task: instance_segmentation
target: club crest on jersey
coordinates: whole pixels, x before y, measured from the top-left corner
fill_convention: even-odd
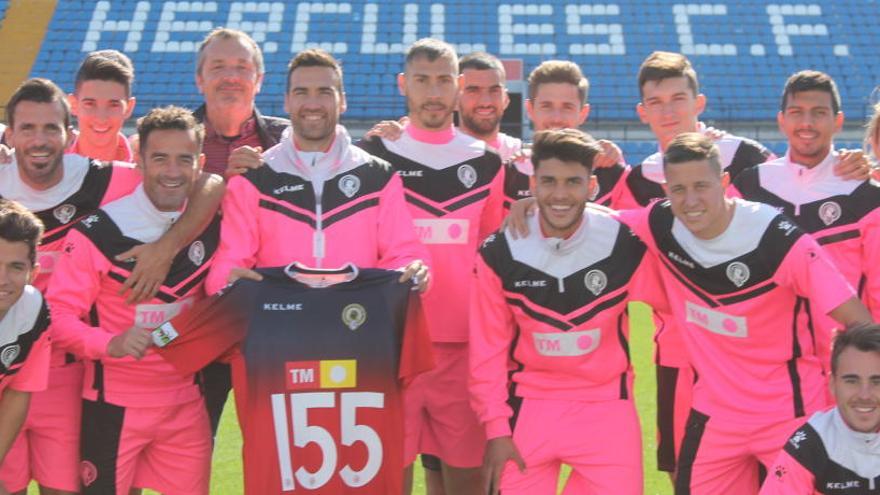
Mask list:
[[[731,282],[738,287],[742,287],[747,282],[750,277],[750,270],[747,265],[741,262],[733,262],[728,265],[726,269],[726,275]]]
[[[200,266],[203,262],[206,254],[205,247],[202,241],[198,240],[190,245],[188,252],[188,257],[196,266]]]
[[[356,303],[352,303],[344,307],[342,314],[342,320],[351,331],[356,330],[366,321],[367,317],[366,309],[360,304]]]
[[[605,290],[608,281],[606,274],[600,270],[591,270],[585,275],[584,282],[587,289],[595,296],[597,296]]]
[[[60,206],[59,206],[53,210],[53,216],[62,224],[66,224],[70,222],[75,215],[77,210],[76,207],[70,204],[65,204]]]
[[[472,188],[477,181],[477,175],[476,170],[472,166],[468,164],[464,164],[458,168],[457,173],[458,178],[463,185],[468,189]]]
[[[338,185],[339,189],[346,197],[351,198],[359,191],[361,184],[360,179],[356,176],[349,174],[344,176],[339,180]]]
[[[0,353],[0,363],[2,363],[4,367],[8,369],[19,355],[21,349],[19,344],[14,344],[4,347]]]
[[[820,205],[818,212],[820,218],[825,225],[829,226],[841,218],[842,211],[840,205],[833,201],[829,201]]]

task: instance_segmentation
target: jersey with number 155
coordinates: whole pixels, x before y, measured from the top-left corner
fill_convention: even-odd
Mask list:
[[[264,495],[304,492],[322,494],[393,495],[402,493],[403,447],[401,383],[432,366],[430,338],[417,310],[410,284],[398,283],[399,272],[371,269],[310,270],[294,265],[285,268],[261,269],[263,282],[243,280],[155,330],[153,335],[162,355],[179,370],[196,370],[221,355],[232,361],[235,396],[244,445],[245,494]]]

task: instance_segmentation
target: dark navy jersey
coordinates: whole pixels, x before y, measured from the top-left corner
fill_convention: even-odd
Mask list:
[[[410,307],[411,285],[398,283],[399,272],[374,269],[309,270],[291,265],[286,268],[261,269],[263,282],[242,280],[153,332],[157,344],[172,343],[158,351],[179,370],[196,370],[222,355],[232,361],[236,400],[244,441],[245,494],[264,495],[300,490],[323,494],[398,494],[402,491],[403,446],[401,382],[431,367],[430,340],[423,325],[412,319],[417,313]]]

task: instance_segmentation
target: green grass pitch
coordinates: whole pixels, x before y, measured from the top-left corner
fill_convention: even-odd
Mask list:
[[[652,345],[653,328],[648,307],[640,304],[634,304],[630,306],[632,318],[630,340],[632,360],[636,371],[635,394],[642,425],[646,495],[664,495],[672,493],[668,476],[656,470],[656,459],[655,455],[656,439],[655,417],[656,401],[654,371],[652,356]],[[237,424],[234,405],[230,399],[224,413],[219,432],[212,467],[211,493],[218,495],[241,495],[242,491],[241,439]],[[414,495],[424,495],[425,491],[421,469],[417,463]],[[38,494],[36,487],[31,487],[29,494]],[[148,495],[154,492],[146,491]]]

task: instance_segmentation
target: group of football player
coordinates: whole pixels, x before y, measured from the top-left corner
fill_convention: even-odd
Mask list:
[[[135,106],[132,61],[116,50],[101,50],[85,56],[69,95],[48,79],[32,78],[21,84],[7,104],[6,161],[0,173],[0,493],[25,493],[32,479],[44,494],[126,494],[146,487],[167,494],[208,494],[213,440],[233,380],[241,423],[251,407],[291,409],[293,435],[276,415],[273,439],[251,439],[244,425],[246,494],[286,493],[298,485],[316,493],[410,494],[413,464],[421,454],[429,495],[556,494],[562,464],[571,467],[564,494],[644,493],[642,439],[634,398],[629,342],[631,300],[653,308],[657,395],[657,466],[670,474],[677,494],[767,494],[872,493],[880,475],[880,339],[880,263],[880,185],[872,179],[870,151],[836,150],[832,141],[843,125],[840,96],[831,76],[808,69],[785,80],[777,120],[789,149],[779,158],[757,142],[708,127],[698,120],[707,103],[691,63],[681,54],[655,51],[638,67],[636,112],[657,138],[658,152],[629,166],[618,146],[578,130],[589,117],[588,80],[572,61],[546,60],[529,73],[526,109],[535,133],[530,144],[499,131],[509,101],[504,64],[488,53],[459,57],[447,42],[423,38],[408,48],[397,83],[409,111],[401,120],[380,122],[355,144],[339,121],[347,106],[341,64],[322,49],[305,49],[290,60],[283,99],[290,120],[261,115],[253,104],[266,72],[258,43],[241,31],[219,27],[207,35],[198,50],[194,78],[205,103],[194,112],[174,106],[152,109],[138,120],[135,137],[120,133]],[[232,303],[221,295],[229,284],[294,283],[317,276],[316,292],[357,278],[348,266],[401,272],[393,278],[419,291],[405,333],[425,336],[426,346],[401,346],[393,360],[404,400],[400,413],[383,399],[354,406],[323,392],[285,402],[255,391],[262,371],[237,382],[230,377],[244,354],[226,352],[241,337],[189,336],[201,307]],[[319,366],[320,380],[288,363],[278,393],[315,387],[344,390],[372,372],[361,359]],[[371,317],[361,304],[350,304],[326,326],[345,324],[349,335],[361,335]],[[400,416],[402,435],[378,436],[358,406]],[[303,320],[301,303],[261,300],[252,312],[288,311],[293,335]],[[880,106],[867,124],[866,149],[880,149]],[[309,410],[337,408],[338,425],[310,423]],[[304,337],[294,345],[324,361],[328,355]],[[247,340],[247,356],[259,360],[259,348]],[[247,450],[248,442],[268,442],[269,449]]]

